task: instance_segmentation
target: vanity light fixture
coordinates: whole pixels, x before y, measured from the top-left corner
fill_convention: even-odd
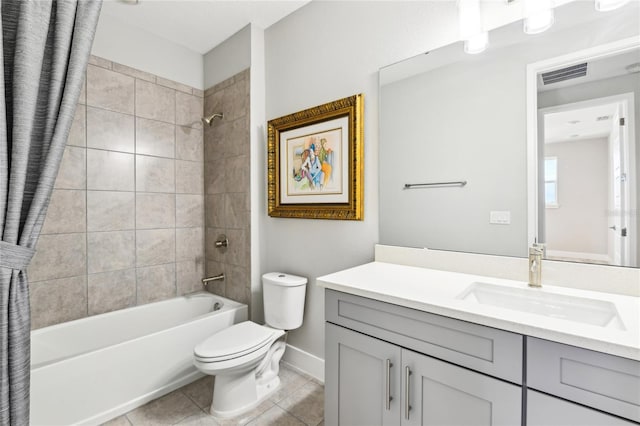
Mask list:
[[[482,27],[482,22],[480,10],[480,0],[457,0],[460,35],[460,39],[464,41],[464,49],[466,53],[473,54],[480,53],[486,49],[488,45],[488,32],[484,31]]]
[[[524,13],[525,17],[523,31],[528,34],[537,34],[545,31],[553,25],[554,21],[554,12],[552,2],[552,0],[525,0],[524,5]]]
[[[623,6],[629,2],[629,0],[595,0],[595,9],[598,11],[611,11],[619,8]]]

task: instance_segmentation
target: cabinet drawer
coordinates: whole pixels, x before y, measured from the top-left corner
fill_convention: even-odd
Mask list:
[[[535,338],[527,337],[527,387],[542,391],[638,422],[640,418],[640,362],[624,358]]]
[[[527,394],[527,426],[547,426],[551,425],[558,426],[632,426],[636,424],[629,421],[600,412],[571,402],[534,391],[528,389]]]
[[[370,299],[326,289],[325,296],[325,313],[327,321],[388,341],[397,345],[518,384],[522,384],[522,336],[517,334],[491,328]]]

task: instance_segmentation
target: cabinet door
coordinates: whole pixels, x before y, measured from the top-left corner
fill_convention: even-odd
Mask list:
[[[513,426],[521,423],[522,387],[490,377],[407,350],[402,350],[402,387],[403,391],[402,425],[466,426],[495,425]]]
[[[546,426],[550,425],[559,426],[633,426],[635,423],[616,417],[561,399],[531,390],[527,390],[527,426]]]
[[[325,410],[325,421],[328,426],[353,426],[400,425],[400,348],[396,346],[326,322],[325,335],[326,345]]]

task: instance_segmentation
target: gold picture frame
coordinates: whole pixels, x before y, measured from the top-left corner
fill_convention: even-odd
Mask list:
[[[363,94],[351,96],[268,121],[268,215],[274,217],[344,220],[363,220]]]

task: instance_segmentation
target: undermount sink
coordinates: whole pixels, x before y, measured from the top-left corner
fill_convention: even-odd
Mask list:
[[[613,303],[594,299],[549,293],[541,289],[515,288],[479,282],[474,282],[456,298],[484,305],[497,307],[549,317],[620,330],[626,330]]]

